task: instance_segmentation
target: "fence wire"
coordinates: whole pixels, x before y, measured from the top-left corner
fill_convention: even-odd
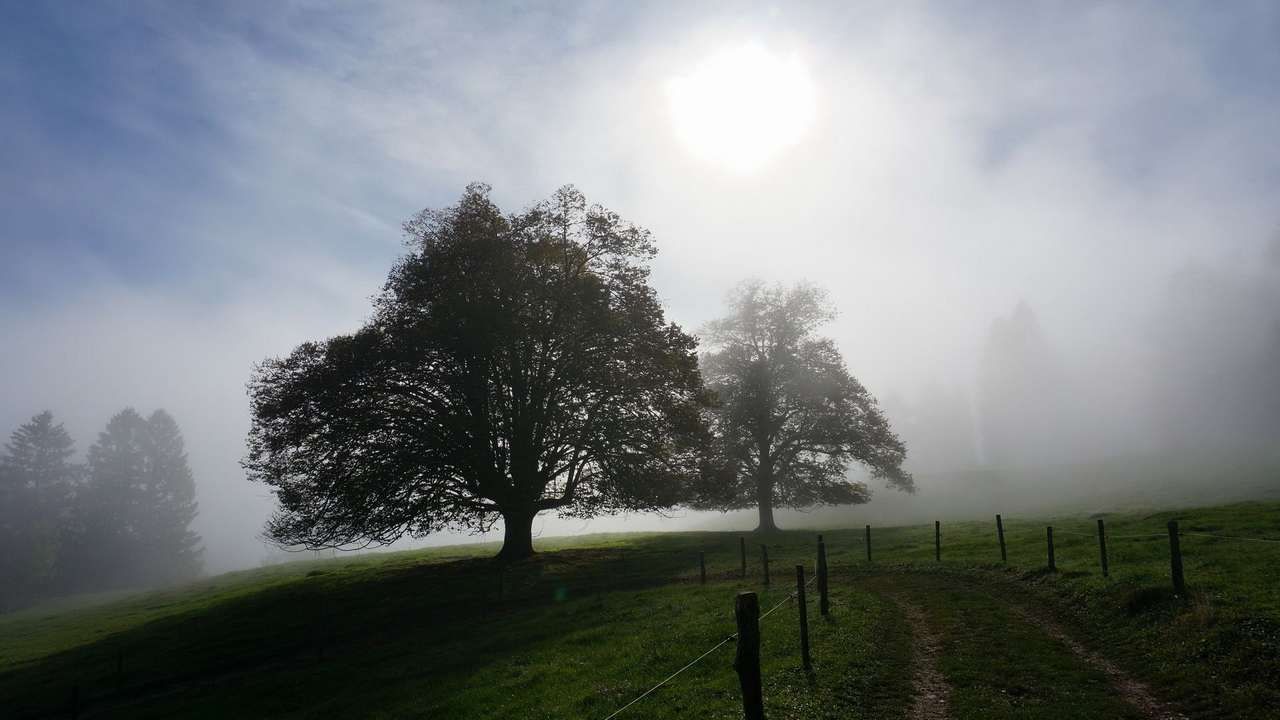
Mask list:
[[[629,708],[650,695],[727,644],[737,639],[737,633],[733,633],[725,638],[705,652],[610,714],[603,720],[611,720]],[[1178,531],[1179,536],[1201,537],[1230,540],[1280,544],[1280,539],[1224,535],[1212,533]],[[1168,532],[1144,533],[1129,533],[1113,534],[1105,531],[1105,539],[1147,539],[1167,537]],[[1006,540],[1031,538],[1040,539],[1045,537],[1039,533],[1021,528],[1012,532],[1007,528],[1004,533]],[[759,616],[759,622],[763,620],[799,595],[798,591],[794,591]],[[1081,532],[1054,528],[1054,534],[1098,539],[1098,532]],[[806,589],[817,580],[818,576],[816,572],[805,582]],[[858,542],[866,542],[859,536]]]
[[[630,707],[662,687],[678,676],[718,650],[726,644],[737,639],[737,633],[733,633],[705,652],[687,664],[612,713],[603,720],[611,720]],[[798,596],[798,591],[793,591],[781,601],[759,616],[759,620],[761,621],[785,604]],[[813,583],[817,577],[815,573],[805,584],[806,588]]]
[[[682,673],[690,668],[728,643],[737,639],[737,632],[726,638],[680,669],[615,711],[605,718],[605,720],[610,720],[666,684]]]
[[[1180,532],[1180,535],[1187,536],[1207,537],[1232,540],[1273,543],[1280,544],[1280,539],[1260,538],[1253,537],[1231,536],[1210,533],[1190,532]]]

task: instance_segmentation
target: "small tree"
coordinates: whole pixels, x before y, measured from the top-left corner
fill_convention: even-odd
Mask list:
[[[847,480],[848,464],[858,461],[892,486],[911,492],[913,478],[901,468],[906,451],[868,391],[848,371],[833,341],[815,335],[815,330],[835,316],[823,290],[803,284],[789,290],[748,280],[729,296],[730,314],[710,324],[705,335],[711,349],[701,363],[708,387],[719,395],[713,425],[727,472],[703,484],[697,505],[727,509],[759,507],[759,531],[775,531],[774,508],[867,502],[869,496],[866,484]]]
[[[523,213],[506,216],[490,201],[486,185],[471,185],[455,207],[422,213],[404,225],[411,251],[392,270],[369,323],[353,334],[301,345],[289,357],[262,362],[249,384],[253,421],[245,466],[251,478],[273,487],[281,507],[268,526],[268,536],[281,544],[323,548],[359,542],[386,543],[404,535],[420,536],[445,528],[486,531],[501,517],[506,535],[500,557],[513,560],[532,554],[532,522],[540,511],[582,517],[613,510],[644,510],[670,506],[680,500],[704,432],[701,414],[704,396],[692,337],[667,321],[648,279],[647,261],[656,253],[649,235],[568,188]]]

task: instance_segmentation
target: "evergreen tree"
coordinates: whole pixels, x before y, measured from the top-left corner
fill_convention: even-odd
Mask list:
[[[124,585],[148,585],[186,579],[200,572],[199,537],[188,528],[197,513],[193,475],[188,466],[181,433],[172,417],[160,409],[147,420],[130,407],[113,416],[88,453],[89,481],[81,508],[83,523],[82,552],[78,563],[87,587],[100,588]]]
[[[63,426],[54,422],[52,413],[46,410],[14,431],[0,464],[0,541],[4,544],[0,557],[0,607],[8,608],[31,600],[49,591],[53,583],[62,537],[61,531],[69,517],[69,508],[80,469],[70,461],[74,451],[74,442]]]
[[[142,487],[146,464],[144,448],[148,432],[147,421],[132,408],[127,408],[111,418],[95,444],[88,449],[88,483],[78,507],[81,527],[76,563],[79,589],[98,589],[141,582],[136,560],[139,555],[141,529],[148,521]]]
[[[160,408],[147,419],[147,431],[143,447],[145,458],[143,485],[143,504],[148,509],[147,523],[142,526],[143,558],[149,581],[169,582],[193,577],[199,573],[202,563],[200,537],[188,528],[198,513],[193,475],[188,465],[182,433],[172,416]]]

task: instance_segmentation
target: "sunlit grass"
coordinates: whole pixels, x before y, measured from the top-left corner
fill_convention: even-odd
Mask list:
[[[680,533],[539,539],[540,557],[505,570],[488,558],[497,547],[480,545],[310,560],[214,577],[182,588],[43,606],[0,618],[0,706],[33,713],[65,708],[74,686],[98,716],[311,717],[588,717],[605,715],[731,633],[733,595],[740,589],[760,590],[765,607],[792,590],[795,564],[814,565],[816,533],[792,530],[763,538],[749,534],[747,578],[741,577],[736,533]],[[822,717],[833,706],[845,717],[879,717],[906,702],[907,629],[892,604],[861,586],[862,577],[922,573],[1047,602],[1107,652],[1175,696],[1248,709],[1274,700],[1280,605],[1280,545],[1190,537],[1182,540],[1191,599],[1185,605],[1170,598],[1166,520],[1177,516],[1184,531],[1280,538],[1280,503],[1249,503],[1215,508],[1107,516],[1112,577],[1100,576],[1094,517],[1006,518],[1009,564],[1001,565],[994,521],[943,524],[943,562],[934,561],[933,526],[873,528],[873,562],[866,562],[862,528],[826,530],[836,610],[831,622],[815,621],[813,636],[819,683],[811,688],[797,668],[795,609],[787,606],[766,620],[764,645],[768,702],[780,717]],[[668,687],[636,717],[733,717],[740,711],[730,643]],[[1044,525],[1056,527],[1058,574],[1045,573]],[[770,546],[772,586],[763,589],[759,543]],[[706,552],[710,583],[698,583],[698,552]],[[1215,674],[1196,673],[1210,663]]]

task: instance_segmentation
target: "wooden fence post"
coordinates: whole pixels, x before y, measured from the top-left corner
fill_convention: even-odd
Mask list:
[[[997,513],[996,518],[998,538],[1000,549],[1002,563],[1007,563],[1007,555],[1005,539],[1001,515]]]
[[[817,563],[816,567],[818,588],[820,596],[820,613],[823,617],[829,615],[828,580],[828,570],[827,555],[825,545],[821,535],[819,535]]]
[[[804,669],[808,672],[812,671],[809,643],[807,612],[807,605],[805,589],[805,576],[803,564],[797,564],[796,569],[797,592],[802,660]]]
[[[935,521],[935,560],[939,563],[941,560],[941,551],[940,528],[940,521]]]
[[[1048,565],[1049,572],[1056,572],[1056,565],[1053,532],[1052,526],[1047,526],[1047,533]]]
[[[770,585],[770,575],[769,560],[767,546],[762,544],[760,547],[761,552],[763,575],[763,583],[766,587]]]
[[[868,564],[872,561],[871,538],[871,526],[868,524],[865,529],[865,536],[866,556]]]
[[[741,576],[745,579],[747,575],[747,558],[745,537],[740,537]]]
[[[746,720],[764,720],[760,655],[759,607],[757,594],[753,592],[741,592],[736,596],[735,607],[735,618],[737,626],[737,649],[734,662],[734,668],[739,677],[743,701],[744,715]]]
[[[706,574],[705,551],[699,553],[700,571],[700,583],[705,586],[706,583]]]
[[[1168,528],[1171,557],[1171,572],[1173,585],[1175,593],[1180,596],[1185,596],[1186,590],[1183,570],[1182,555],[1180,547],[1179,527],[1176,519],[1168,522]]]
[[[1109,577],[1109,569],[1105,530],[1104,520],[1100,517],[1097,521],[1097,527],[1101,567],[1104,578]]]

